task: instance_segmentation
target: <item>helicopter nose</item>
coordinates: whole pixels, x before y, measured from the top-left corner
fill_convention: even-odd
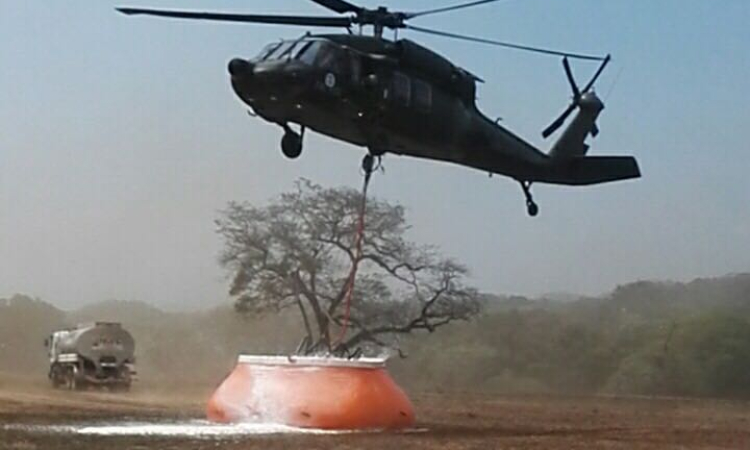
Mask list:
[[[229,62],[228,67],[228,72],[234,77],[239,77],[245,75],[252,74],[253,69],[253,65],[249,61],[239,58],[234,58]]]

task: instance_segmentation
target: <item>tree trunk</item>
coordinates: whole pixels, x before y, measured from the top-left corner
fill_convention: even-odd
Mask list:
[[[312,308],[317,324],[319,334],[319,338],[316,344],[323,344],[329,351],[331,347],[330,328],[330,323],[327,316],[321,307],[316,294],[309,289],[304,283],[299,273],[295,273],[295,278],[298,286]]]

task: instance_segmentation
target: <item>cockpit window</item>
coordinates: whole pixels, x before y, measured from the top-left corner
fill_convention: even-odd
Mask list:
[[[272,53],[276,50],[281,46],[281,43],[273,43],[268,45],[260,52],[260,53],[256,59],[260,61],[267,59],[270,55]]]
[[[341,72],[346,62],[345,53],[337,46],[325,41],[319,40],[309,42],[297,52],[295,58],[304,63],[329,70],[329,71],[338,73]]]
[[[276,48],[271,52],[270,52],[264,60],[271,60],[280,59],[287,54],[293,47],[295,43],[293,42],[283,42]]]
[[[307,42],[303,42],[299,44],[301,45],[296,46],[293,57],[293,59],[300,59],[300,58],[313,44],[314,43],[309,41]]]
[[[280,53],[276,56],[278,59],[287,58],[291,58],[295,51],[295,47],[298,50],[301,46],[298,40],[294,42],[291,42],[284,50],[284,51]]]
[[[333,72],[341,72],[347,63],[346,53],[337,46],[323,40],[304,40],[300,41],[290,41],[272,44],[266,47],[260,54],[257,59],[260,61],[267,61],[288,58],[297,60],[311,66],[321,67]]]
[[[291,42],[283,45],[283,50],[278,51],[274,52],[274,58],[276,59],[291,58],[292,53],[297,45],[297,42]]]
[[[326,43],[322,43],[316,59],[316,65],[332,72],[340,73],[343,69],[345,59],[344,52],[339,47]]]
[[[309,43],[297,54],[296,58],[300,61],[309,65],[314,65],[321,46],[321,41],[314,41]]]

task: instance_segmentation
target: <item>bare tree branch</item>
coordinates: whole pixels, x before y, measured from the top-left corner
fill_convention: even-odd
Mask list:
[[[357,258],[355,250],[361,193],[349,188],[327,189],[306,180],[299,180],[293,191],[282,195],[264,208],[241,203],[230,203],[216,222],[218,232],[225,240],[220,262],[231,277],[230,293],[235,299],[237,309],[246,313],[276,312],[292,307],[298,308],[307,336],[301,351],[314,351],[321,348],[350,352],[362,345],[396,346],[393,336],[421,330],[431,332],[456,320],[468,320],[479,311],[477,291],[462,284],[467,270],[452,261],[440,258],[436,252],[426,247],[419,247],[403,238],[408,230],[403,207],[369,198],[361,260],[352,301],[348,337],[342,342],[332,342],[333,331],[344,325],[343,303],[347,296],[350,271]],[[313,320],[317,334],[313,332]]]

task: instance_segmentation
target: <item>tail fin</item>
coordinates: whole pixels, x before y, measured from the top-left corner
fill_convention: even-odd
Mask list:
[[[561,136],[555,143],[549,153],[550,158],[554,160],[564,160],[570,158],[585,156],[589,148],[585,142],[590,133],[594,138],[598,135],[599,131],[596,121],[599,115],[604,108],[604,104],[600,100],[593,91],[583,94],[579,102],[577,114],[571,123],[564,131]]]
[[[589,135],[596,136],[599,132],[596,122],[599,115],[604,108],[603,104],[592,90],[583,94],[580,99],[576,116],[551,149],[549,154],[552,167],[545,181],[558,184],[577,185],[586,185],[610,182],[640,177],[640,172],[636,159],[629,156],[610,156],[586,157],[589,147],[585,142]]]

